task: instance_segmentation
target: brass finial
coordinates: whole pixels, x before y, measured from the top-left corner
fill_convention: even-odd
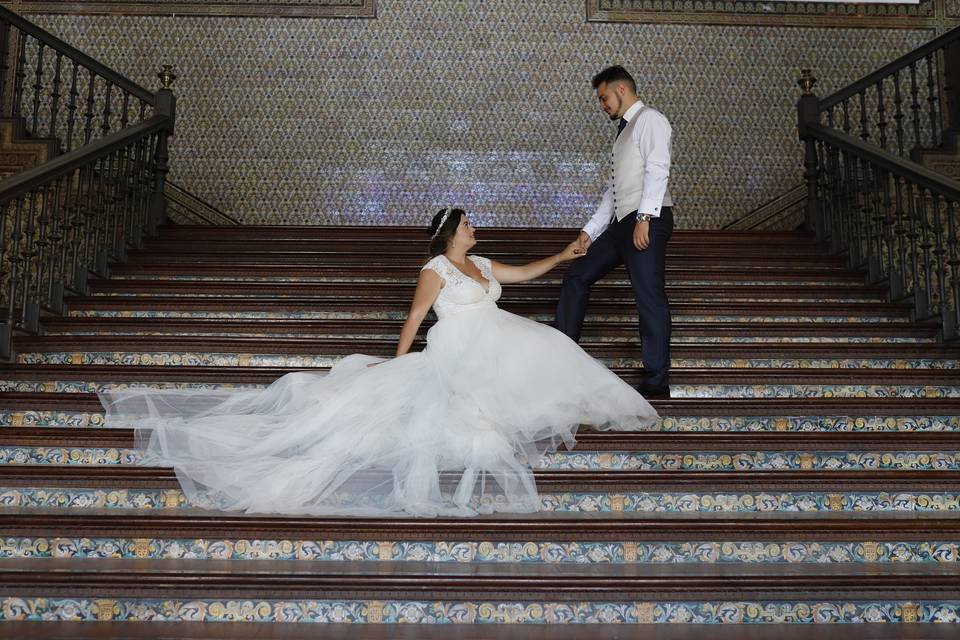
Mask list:
[[[801,70],[801,76],[797,82],[802,91],[802,95],[808,96],[809,95],[814,95],[812,90],[817,81],[815,77],[812,74],[812,69],[806,68]]]
[[[172,65],[164,64],[161,72],[157,76],[161,82],[161,89],[166,90],[171,90],[173,82],[175,81],[177,77],[173,72]]]

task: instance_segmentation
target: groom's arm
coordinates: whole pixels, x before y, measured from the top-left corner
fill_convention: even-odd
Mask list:
[[[667,119],[657,111],[649,110],[635,128],[635,138],[644,161],[644,171],[642,179],[643,191],[638,213],[655,217],[659,217],[663,200],[666,192],[671,168],[671,147],[672,129]]]
[[[583,228],[582,232],[587,234],[591,242],[597,238],[608,226],[613,213],[613,185],[610,184],[603,195],[595,213]]]

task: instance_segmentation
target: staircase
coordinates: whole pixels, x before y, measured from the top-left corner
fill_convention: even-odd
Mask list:
[[[47,162],[59,153],[58,143],[56,139],[50,138],[33,138],[26,133],[24,119],[18,118],[0,118],[0,178],[14,175]]]
[[[172,470],[139,466],[131,430],[104,429],[96,390],[122,385],[177,387],[263,386],[289,370],[326,368],[348,352],[391,355],[427,245],[422,230],[402,228],[183,227],[166,227],[81,297],[67,298],[64,317],[43,319],[41,335],[15,338],[16,362],[0,367],[0,616],[17,636],[122,637],[265,637],[238,622],[308,623],[372,623],[342,632],[346,638],[450,637],[441,625],[400,631],[396,623],[596,623],[590,631],[542,630],[542,637],[619,637],[612,623],[671,623],[657,637],[688,637],[704,624],[715,624],[705,637],[754,637],[737,625],[767,622],[783,638],[803,637],[796,623],[901,623],[871,626],[871,637],[956,637],[956,625],[928,625],[919,636],[908,623],[960,622],[960,346],[938,342],[938,324],[911,321],[911,306],[888,302],[883,286],[865,286],[865,278],[806,232],[677,232],[670,246],[667,281],[675,320],[673,398],[653,402],[663,417],[659,431],[639,433],[582,432],[577,448],[548,455],[537,465],[543,512],[462,519],[356,519],[225,514],[198,510],[185,503]],[[636,382],[641,361],[632,299],[621,270],[596,285],[581,345],[628,381]],[[554,252],[575,234],[572,230],[480,230],[476,253],[512,263]],[[533,283],[504,286],[502,308],[549,323],[559,288],[560,269]],[[277,624],[269,637],[316,637],[312,625]],[[534,627],[496,626],[500,638]],[[474,629],[462,637],[492,637]]]

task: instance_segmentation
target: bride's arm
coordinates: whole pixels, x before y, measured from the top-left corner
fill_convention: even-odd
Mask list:
[[[417,286],[408,316],[401,330],[396,352],[396,357],[408,353],[423,320],[426,316],[439,294],[443,284],[443,280],[437,273],[430,269],[425,269],[420,272]]]
[[[506,265],[492,260],[491,265],[494,278],[502,284],[508,284],[528,281],[539,277],[548,272],[559,264],[582,256],[585,252],[579,245],[577,241],[568,245],[564,250],[559,253],[540,260],[519,266]]]

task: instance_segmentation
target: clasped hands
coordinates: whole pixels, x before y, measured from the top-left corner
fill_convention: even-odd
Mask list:
[[[639,221],[634,225],[633,236],[633,244],[638,251],[642,251],[646,249],[650,246],[650,221]],[[580,255],[584,254],[589,248],[593,241],[586,232],[581,231],[577,239],[570,246],[576,245],[581,251]]]

